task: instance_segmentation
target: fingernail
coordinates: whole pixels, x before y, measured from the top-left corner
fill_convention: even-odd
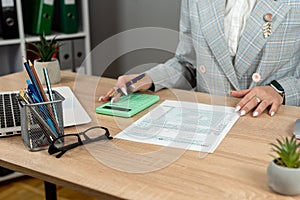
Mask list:
[[[105,96],[100,96],[98,100],[98,101],[102,101],[102,98]]]
[[[236,106],[235,111],[236,112],[240,110],[242,108],[240,106]]]
[[[258,112],[256,110],[253,114],[253,118],[254,117],[258,116]]]
[[[115,102],[114,101],[114,97],[111,98],[111,103]]]
[[[270,115],[271,117],[274,116],[275,112],[273,110]]]
[[[246,114],[246,111],[244,110],[242,110],[240,114],[242,116]]]
[[[123,87],[122,86],[121,91],[127,96],[128,95],[127,90]]]
[[[134,89],[137,87],[133,84],[129,86],[132,87]]]

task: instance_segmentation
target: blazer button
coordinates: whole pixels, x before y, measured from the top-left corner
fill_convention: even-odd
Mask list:
[[[200,70],[203,74],[206,73],[206,69],[204,65],[201,65],[200,68]]]
[[[270,13],[266,13],[268,14],[265,14],[263,18],[264,18],[265,22],[271,22],[273,18],[273,15]]]
[[[254,73],[252,76],[252,80],[257,83],[258,82],[261,80],[261,77],[259,73]]]

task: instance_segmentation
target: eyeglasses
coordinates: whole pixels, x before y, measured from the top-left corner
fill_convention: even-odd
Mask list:
[[[104,127],[100,126],[94,126],[82,132],[74,134],[61,135],[53,140],[48,149],[48,153],[51,155],[58,153],[55,158],[59,158],[67,151],[82,145],[105,139],[111,140],[114,137],[111,137],[108,129]],[[105,133],[103,133],[102,129],[103,131],[104,129]]]

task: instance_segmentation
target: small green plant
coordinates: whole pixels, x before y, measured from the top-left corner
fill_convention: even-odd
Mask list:
[[[278,156],[273,156],[274,158],[274,162],[278,165],[290,168],[299,168],[300,166],[300,143],[298,143],[296,138],[294,136],[290,139],[287,137],[280,139],[282,140],[277,139],[277,144],[271,143],[272,147],[273,145],[272,151],[276,153],[277,155]]]
[[[47,62],[51,61],[52,57],[55,53],[57,53],[59,47],[59,43],[56,41],[56,37],[49,41],[47,41],[45,35],[44,34],[40,35],[40,42],[38,43],[30,43],[37,49],[35,50],[29,49],[27,50],[33,53],[39,57],[42,62]]]

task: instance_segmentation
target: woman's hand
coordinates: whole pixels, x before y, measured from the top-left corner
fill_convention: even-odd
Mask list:
[[[252,89],[251,89],[235,91],[231,91],[230,93],[233,97],[242,98],[244,98],[237,104],[236,109],[236,111],[240,111],[240,115],[242,116],[251,111],[252,110],[254,110],[253,114],[253,118],[258,116],[262,113],[270,106],[269,113],[271,117],[275,114],[279,107],[283,102],[283,97],[270,86],[258,86]]]
[[[118,93],[117,94],[112,96],[113,93],[119,88],[120,88],[123,94],[126,95],[128,94],[128,91],[132,92],[141,91],[145,91],[151,88],[153,82],[151,78],[151,77],[146,74],[145,75],[144,77],[135,83],[129,86],[131,87],[127,88],[126,87],[126,82],[128,82],[130,81],[139,75],[140,74],[134,74],[130,75],[123,75],[119,77],[118,76],[118,80],[114,88],[111,88],[105,95],[100,97],[99,100],[105,102],[110,100],[113,102],[119,101],[118,100],[122,94]]]

